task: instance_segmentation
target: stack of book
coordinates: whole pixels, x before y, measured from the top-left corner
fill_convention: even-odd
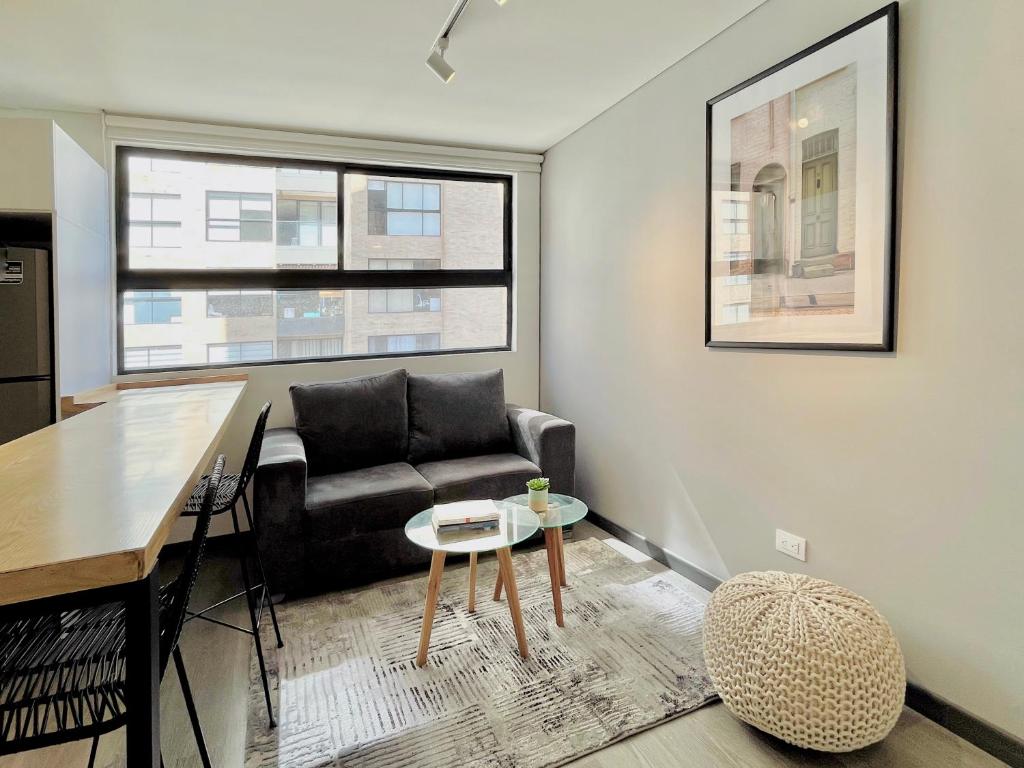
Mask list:
[[[492,534],[497,532],[499,526],[500,512],[492,500],[470,500],[434,506],[432,518],[433,528],[438,536],[457,537]]]

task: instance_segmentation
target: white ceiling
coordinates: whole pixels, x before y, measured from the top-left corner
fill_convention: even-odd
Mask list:
[[[3,0],[0,4],[0,107],[109,112],[457,145],[538,151],[547,149],[765,0],[510,0],[501,8],[492,0],[471,0],[451,39],[448,59],[458,74],[446,87],[423,64],[454,0]]]

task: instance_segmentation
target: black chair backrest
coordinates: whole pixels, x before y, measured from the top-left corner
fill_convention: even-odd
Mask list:
[[[240,475],[235,498],[232,503],[232,507],[245,492],[257,468],[261,451],[265,430],[272,404],[269,400],[262,407],[257,420]]]
[[[224,473],[225,457],[221,455],[216,459],[196,521],[195,528],[181,572],[168,588],[163,600],[160,618],[160,664],[161,676],[165,670],[171,654],[178,642],[184,621],[189,600],[198,575],[204,552],[217,493]]]

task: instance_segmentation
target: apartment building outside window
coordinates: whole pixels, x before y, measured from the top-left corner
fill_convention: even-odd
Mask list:
[[[128,325],[156,325],[180,322],[182,310],[180,297],[174,296],[168,291],[132,291],[125,294],[123,322]]]
[[[263,361],[273,359],[273,341],[252,341],[211,344],[207,345],[207,357],[209,363],[222,363],[252,361]]]
[[[337,219],[337,203],[333,201],[298,199],[283,197],[279,195],[277,203],[277,243],[281,246],[316,247],[326,245],[333,245],[336,241]]]
[[[124,369],[129,370],[135,370],[151,368],[163,368],[181,364],[183,361],[182,346],[166,345],[164,346],[142,347],[129,347],[124,350]]]
[[[208,191],[206,195],[207,207],[207,240],[233,242],[270,242],[273,238],[272,194],[266,193]]]
[[[511,180],[510,176],[194,153],[120,146],[116,152],[116,178],[119,326],[119,371],[262,364],[285,361],[510,349],[511,344],[512,232]],[[179,247],[165,248],[133,227],[171,221],[170,210],[178,217]]]
[[[370,336],[370,351],[381,354],[433,350],[439,349],[440,341],[440,335],[436,333],[414,334]]]
[[[441,185],[392,181],[373,179],[368,182],[368,233],[374,235],[399,236],[441,236]]]
[[[177,248],[181,246],[181,195],[154,193],[133,193],[130,198],[129,207],[130,222],[129,227],[131,244],[138,247]]]

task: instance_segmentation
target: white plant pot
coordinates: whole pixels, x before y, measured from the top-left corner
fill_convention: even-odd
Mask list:
[[[540,490],[528,489],[528,505],[531,510],[537,513],[547,512],[548,508],[548,489]]]

